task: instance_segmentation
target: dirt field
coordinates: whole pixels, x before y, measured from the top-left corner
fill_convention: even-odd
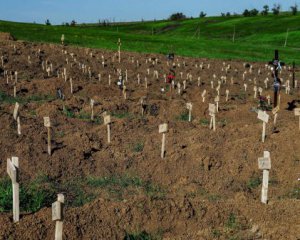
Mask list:
[[[13,96],[14,72],[18,71],[17,98],[24,100],[20,104],[21,135],[17,135],[17,127],[13,117],[14,103],[2,101],[0,107],[0,173],[2,178],[6,177],[6,158],[18,155],[20,163],[20,185],[28,183],[43,175],[64,193],[67,203],[64,216],[64,239],[250,239],[300,239],[300,192],[298,179],[300,175],[299,120],[292,111],[286,110],[288,101],[299,100],[299,88],[288,95],[281,91],[281,108],[278,115],[277,130],[273,132],[273,114],[269,110],[270,119],[265,143],[261,142],[262,124],[255,111],[259,101],[253,97],[254,77],[258,86],[264,88],[262,95],[272,97],[272,79],[264,63],[250,63],[253,67],[252,73],[240,62],[213,60],[176,57],[176,83],[185,80],[188,73],[192,74],[192,80],[187,80],[187,87],[178,95],[178,88],[161,93],[160,88],[166,86],[163,75],[169,72],[165,56],[130,53],[121,53],[122,59],[119,64],[116,53],[100,50],[13,41],[9,38],[0,38],[0,57],[3,56],[4,67],[0,67],[0,90],[8,96]],[[55,225],[51,218],[51,204],[35,212],[22,212],[19,223],[13,224],[11,212],[0,213],[0,239],[54,239]],[[270,151],[272,164],[269,186],[269,204],[260,203],[262,171],[258,169],[258,158],[263,156],[263,151]],[[216,88],[222,76],[227,76],[227,81],[221,81],[219,111],[216,115],[217,126],[215,132],[209,129],[208,103],[213,103],[217,93]],[[127,95],[126,101],[116,83],[118,78],[117,69],[128,70]],[[49,116],[52,124],[52,156],[47,155],[47,130],[42,123],[45,116]],[[165,122],[169,123],[169,131],[166,135],[166,152],[164,160],[160,156],[162,136],[158,131],[158,126]],[[107,144],[107,131],[101,115],[105,110],[112,115],[111,134],[111,144]],[[74,184],[83,194],[83,198],[93,195],[92,200],[83,199],[81,204],[74,205]],[[92,187],[84,184],[90,178],[106,181],[106,186]],[[186,102],[193,103],[192,122],[186,121]],[[141,117],[140,99],[147,95],[147,112]],[[90,98],[95,100],[95,121],[88,120],[91,113]],[[42,65],[47,59],[53,70],[48,77]],[[66,100],[57,99],[56,89],[61,88]],[[287,67],[281,74],[284,81],[291,78]],[[63,68],[67,68],[67,82],[61,76]],[[201,95],[204,89],[208,92],[204,104]],[[86,74],[79,68],[79,63],[87,66]],[[229,102],[225,101],[225,89],[229,90]],[[158,70],[159,78],[153,78],[153,70]],[[70,78],[73,79],[73,95],[70,91]],[[149,58],[158,59],[158,64],[153,65]],[[264,82],[267,76],[270,80],[266,90]],[[8,70],[9,80],[4,75],[4,70]],[[105,67],[102,66],[102,54],[105,59]],[[232,68],[225,72],[228,63]],[[111,74],[111,86],[107,83]],[[145,76],[149,84],[145,88]],[[247,71],[245,82],[242,76]],[[140,85],[136,74],[140,74]],[[100,72],[102,81],[97,78]],[[200,87],[197,78],[201,77]],[[213,79],[214,89],[210,88]],[[245,93],[244,82],[248,87]],[[90,66],[91,79],[88,72]],[[133,237],[139,234],[140,238]]]

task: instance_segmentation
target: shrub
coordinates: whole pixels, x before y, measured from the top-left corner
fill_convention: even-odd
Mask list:
[[[291,9],[292,15],[297,15],[298,9],[298,7],[296,3],[295,5],[290,7]]]
[[[202,11],[201,11],[199,15],[200,18],[202,18],[206,17],[207,14]]]
[[[183,13],[179,12],[177,13],[173,13],[169,18],[169,20],[174,21],[182,20],[186,19],[186,17]]]
[[[269,12],[269,6],[268,5],[264,5],[263,8],[263,9],[261,13],[263,16],[267,16]]]

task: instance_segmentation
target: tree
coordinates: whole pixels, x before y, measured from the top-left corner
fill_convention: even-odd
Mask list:
[[[221,13],[221,16],[224,17],[227,15],[225,13]]]
[[[180,12],[181,13],[177,12],[179,13],[173,13],[169,18],[169,20],[174,21],[176,21],[186,19],[186,16],[184,14]]]
[[[292,12],[292,15],[295,15],[293,16],[297,15],[298,9],[298,7],[296,3],[295,5],[290,7]]]
[[[199,17],[202,18],[206,17],[207,14],[202,11],[201,10]]]
[[[272,9],[273,14],[277,16],[278,15],[279,15],[281,7],[281,5],[279,4],[274,4],[273,8]]]
[[[48,18],[45,22],[46,25],[49,26],[51,25],[50,20]]]
[[[264,4],[263,9],[261,13],[262,15],[267,16],[269,12],[269,6],[267,5],[265,5]]]
[[[72,20],[70,24],[70,26],[76,26],[76,24],[77,24],[75,20]]]
[[[226,14],[226,17],[230,17],[231,15],[230,11],[229,13],[228,11]]]
[[[259,12],[258,10],[254,8],[254,10],[253,8],[250,12],[250,16],[257,16]]]
[[[249,17],[250,15],[250,11],[247,9],[245,9],[242,15],[245,17]]]

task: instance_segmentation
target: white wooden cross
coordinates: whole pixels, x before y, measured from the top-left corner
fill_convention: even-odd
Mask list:
[[[111,121],[111,116],[109,115],[105,115],[104,118],[104,124],[107,125],[107,132],[108,136],[107,134],[108,143],[111,143],[111,131],[110,127]]]
[[[12,157],[12,159],[7,158],[7,172],[12,181],[13,197],[13,219],[15,223],[20,221],[19,220],[20,211],[19,208],[19,172],[19,161],[18,157]]]
[[[214,100],[216,104],[216,112],[219,112],[219,101],[220,99],[218,95],[217,95]]]
[[[63,224],[64,216],[63,212],[64,200],[64,195],[62,194],[58,194],[57,197],[57,201],[52,204],[52,221],[54,221],[56,222],[55,233],[55,240],[62,240],[63,232]]]
[[[206,90],[204,90],[201,95],[202,97],[202,101],[204,104],[205,100]]]
[[[44,125],[47,129],[48,133],[48,153],[51,157],[51,131],[50,127],[51,129],[50,117],[44,117]]]
[[[258,113],[258,119],[262,121],[263,121],[262,139],[262,142],[266,141],[265,140],[266,122],[267,124],[269,120],[269,115],[265,112],[267,111],[263,111],[259,110]]]
[[[268,189],[269,175],[269,171],[271,168],[271,163],[270,152],[266,151],[264,151],[264,157],[258,158],[258,168],[261,170],[263,170],[263,179],[262,184],[261,201],[262,203],[267,204],[268,200]]]
[[[215,116],[216,112],[216,108],[215,104],[209,104],[209,114],[211,118],[210,121],[210,129],[213,129],[214,132],[216,129],[216,121]]]
[[[299,131],[300,129],[300,108],[295,108],[294,111],[295,116],[299,116]]]
[[[90,100],[91,110],[91,119],[93,122],[94,118],[94,105],[95,101],[92,99]]]
[[[228,101],[229,95],[229,90],[227,88],[226,93],[226,103]]]
[[[186,107],[189,111],[189,117],[188,121],[191,122],[192,114],[191,116],[192,112],[192,107],[193,107],[192,103],[188,103],[187,102]]]
[[[160,133],[164,134],[162,136],[162,143],[161,154],[161,158],[164,158],[165,154],[165,150],[166,138],[166,134],[168,131],[168,124],[166,123],[162,124],[160,124],[159,127],[159,133]]]

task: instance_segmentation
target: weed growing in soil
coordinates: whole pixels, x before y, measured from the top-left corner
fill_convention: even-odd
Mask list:
[[[37,102],[41,103],[51,101],[55,99],[53,96],[49,95],[32,95],[26,98],[24,97],[19,97],[13,98],[15,97],[10,96],[3,92],[0,92],[0,103],[14,104],[17,102],[21,104],[26,104],[32,102]]]
[[[163,239],[159,236],[153,236],[144,231],[143,231],[139,233],[126,233],[126,235],[124,239],[125,240],[158,240]]]
[[[227,221],[225,225],[228,229],[234,230],[239,228],[239,225],[237,221],[236,217],[234,213],[230,213],[230,214]]]
[[[87,184],[92,187],[106,189],[109,193],[113,194],[117,194],[117,197],[121,199],[125,191],[135,189],[133,190],[142,189],[149,197],[154,198],[160,198],[164,197],[164,191],[159,187],[155,185],[150,182],[145,182],[140,179],[141,178],[128,176],[124,175],[126,176],[112,176],[100,178],[89,177],[87,181]]]
[[[93,122],[97,124],[102,124],[102,122],[103,122],[99,116],[95,116],[93,121],[92,119],[91,121],[91,115],[83,111],[79,112],[79,114],[75,114],[72,110],[66,107],[63,109],[63,113],[66,117],[71,118],[76,118],[84,121]]]
[[[222,235],[221,234],[220,230],[214,229],[212,231],[212,237],[214,238],[218,238]]]
[[[33,181],[27,184],[22,184],[20,187],[20,207],[21,211],[30,212],[35,212],[42,208],[46,206],[50,206],[52,202],[55,197],[55,191],[53,187],[47,184],[47,180],[40,177]],[[8,178],[0,179],[0,212],[12,211],[12,186],[11,182]]]
[[[252,177],[251,177],[247,183],[247,188],[251,190],[251,189],[255,189],[256,188],[261,184],[261,180],[260,177],[256,176]]]
[[[205,119],[200,119],[200,125],[204,126],[208,126],[209,124],[209,120]]]
[[[182,112],[178,117],[177,115],[176,120],[181,121],[188,121],[189,119],[189,114],[186,110],[185,112]]]
[[[112,112],[111,115],[112,116],[119,119],[130,118],[133,116],[128,112]]]
[[[144,143],[140,142],[139,142],[135,144],[134,143],[133,150],[135,152],[142,152],[144,147]]]

